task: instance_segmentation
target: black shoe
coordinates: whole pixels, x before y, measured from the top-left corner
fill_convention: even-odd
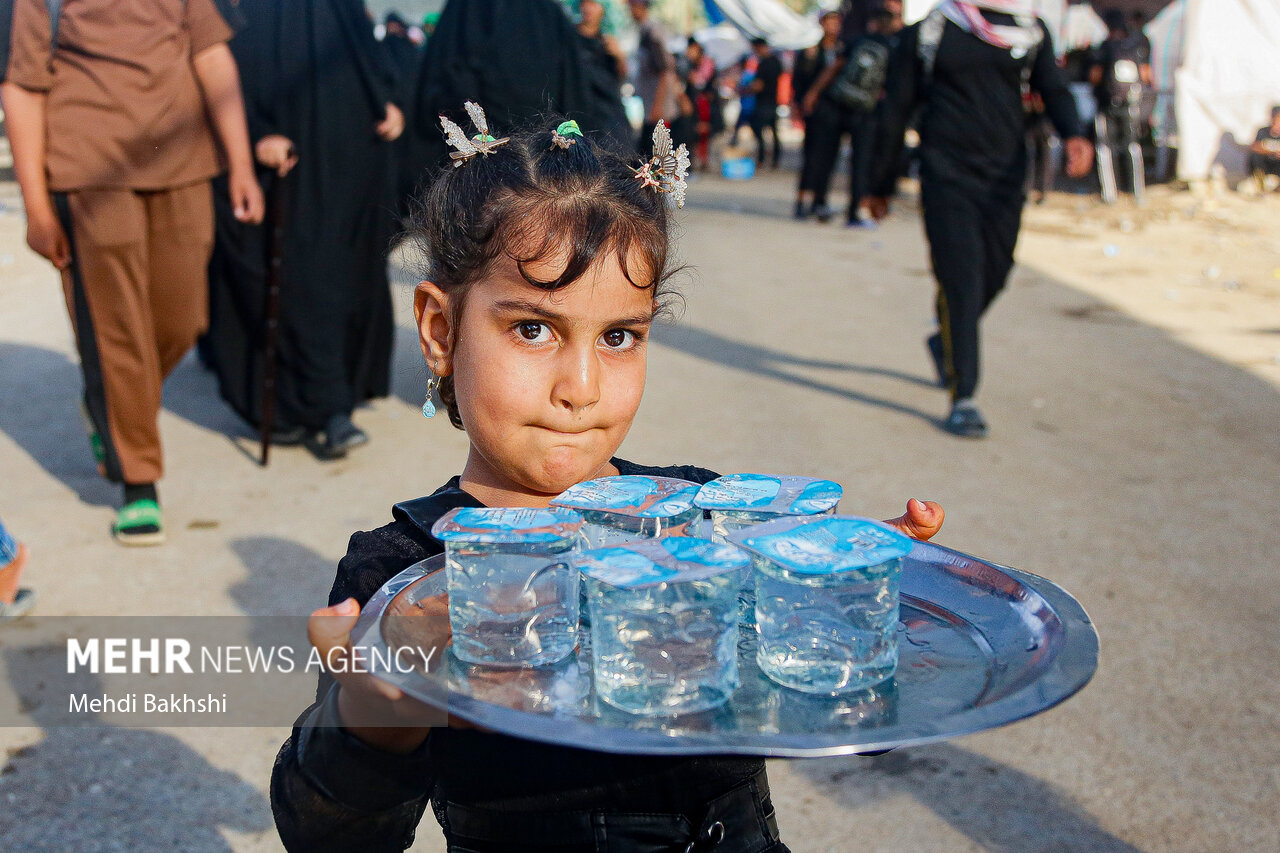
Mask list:
[[[815,205],[812,212],[820,223],[826,223],[830,221],[832,217],[832,210],[825,204]]]
[[[309,435],[305,427],[299,426],[277,426],[272,429],[271,436],[271,444],[280,447],[291,447],[303,444]]]
[[[796,201],[793,213],[793,218],[800,221],[807,219],[810,214],[810,212],[802,201]]]
[[[947,376],[942,341],[940,333],[935,333],[926,339],[926,346],[934,363],[939,386],[945,388],[947,384]]]
[[[988,427],[980,412],[972,402],[967,400],[962,400],[955,403],[943,426],[946,431],[961,437],[979,439],[987,437]]]
[[[325,429],[323,442],[317,443],[312,447],[313,452],[322,460],[334,460],[344,458],[349,450],[368,443],[370,437],[354,424],[347,414],[335,414],[329,420]]]

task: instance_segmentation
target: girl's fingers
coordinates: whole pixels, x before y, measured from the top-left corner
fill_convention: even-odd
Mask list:
[[[943,524],[945,512],[939,503],[931,501],[923,501],[913,498],[908,501],[906,514],[886,522],[907,536],[924,541],[928,540],[938,533]]]
[[[355,625],[360,613],[360,608],[354,599],[349,598],[339,604],[314,611],[308,619],[307,631],[309,640],[325,661],[339,667],[339,661],[345,662],[348,655],[348,646],[350,639],[350,632]]]

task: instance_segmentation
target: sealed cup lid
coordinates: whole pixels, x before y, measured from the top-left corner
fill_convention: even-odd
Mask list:
[[[438,519],[432,526],[432,535],[441,542],[492,544],[516,544],[553,543],[575,537],[583,522],[581,516],[571,510],[553,507],[548,509],[528,508],[480,508],[465,507],[452,510]]]
[[[709,510],[763,512],[790,515],[818,515],[834,509],[842,498],[843,488],[833,481],[799,476],[773,476],[747,473],[723,476],[702,486],[695,499],[696,506]]]
[[[906,555],[913,547],[912,540],[881,523],[869,519],[850,516],[831,516],[814,519],[797,516],[784,518],[734,532],[728,536],[731,542],[765,558],[792,572],[811,575],[832,574],[849,570],[869,568]]]
[[[662,539],[647,539],[613,547],[588,550],[575,555],[569,561],[590,577],[617,587],[632,588],[667,582],[698,580],[746,569],[750,562],[747,554],[738,548],[695,537],[670,537]]]
[[[676,478],[623,475],[589,480],[571,487],[551,502],[553,506],[565,507],[577,510],[604,511],[637,518],[667,518],[687,512],[693,508],[693,500],[699,489],[698,484]]]

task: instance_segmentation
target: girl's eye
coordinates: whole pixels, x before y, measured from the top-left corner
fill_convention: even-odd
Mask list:
[[[636,339],[635,333],[625,330],[612,330],[605,333],[602,338],[603,341],[607,347],[615,349],[625,349],[635,345]]]
[[[517,327],[517,331],[521,338],[529,342],[539,343],[548,341],[550,339],[549,334],[549,329],[544,323],[536,322],[522,322]]]

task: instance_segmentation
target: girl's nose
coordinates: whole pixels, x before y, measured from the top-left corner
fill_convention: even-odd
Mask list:
[[[557,366],[557,373],[553,389],[553,402],[558,406],[562,406],[576,413],[587,410],[600,399],[600,365],[593,347],[567,347],[562,350]]]

